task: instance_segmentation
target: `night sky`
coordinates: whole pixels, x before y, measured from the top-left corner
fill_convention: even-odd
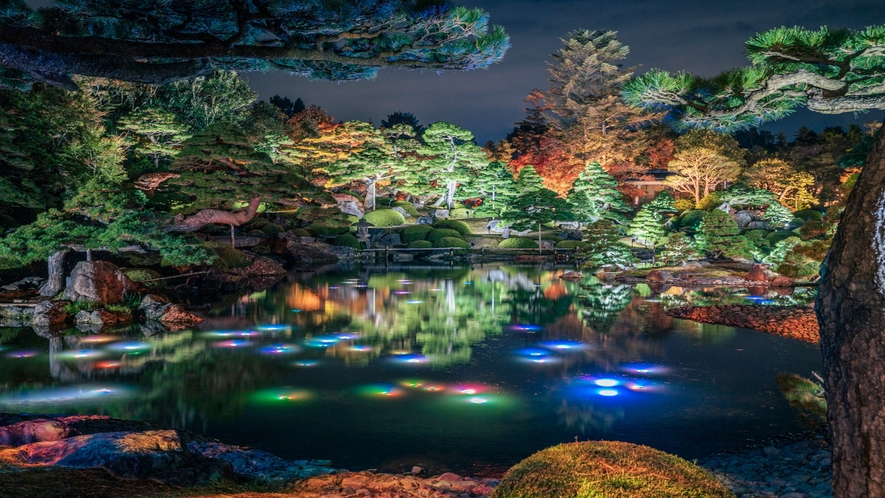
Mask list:
[[[263,100],[277,94],[320,106],[339,120],[361,119],[379,125],[382,119],[395,111],[412,112],[425,126],[440,120],[457,124],[472,131],[480,144],[505,137],[524,113],[524,97],[534,88],[548,88],[547,62],[569,32],[578,29],[618,31],[618,39],[632,50],[624,65],[639,66],[638,73],[655,67],[671,71],[688,70],[704,76],[713,76],[727,69],[748,64],[743,51],[744,42],[758,32],[783,25],[860,29],[866,26],[885,23],[885,11],[882,0],[849,0],[837,1],[803,0],[627,0],[613,1],[583,0],[455,0],[460,5],[483,8],[490,13],[492,23],[503,25],[510,36],[512,47],[501,62],[483,71],[442,73],[382,69],[375,80],[339,83],[317,82],[280,73],[245,75]],[[825,116],[803,110],[786,119],[762,128],[790,133],[804,125],[817,129],[827,126],[882,120],[882,111],[877,111],[855,117],[851,115]]]

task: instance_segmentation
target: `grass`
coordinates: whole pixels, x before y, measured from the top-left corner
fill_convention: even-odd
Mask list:
[[[798,375],[782,373],[776,376],[776,382],[784,397],[789,401],[790,405],[799,410],[803,421],[811,425],[820,425],[826,423],[827,404],[824,394],[824,387],[819,383]]]
[[[94,301],[86,300],[79,300],[67,303],[64,307],[64,311],[69,315],[75,315],[81,311],[86,311],[90,312],[95,310],[100,307],[98,303]]]
[[[490,498],[669,498],[734,498],[733,494],[704,469],[678,457],[644,446],[612,441],[589,441],[564,444],[545,449],[529,457],[510,469],[504,477],[501,484],[491,493]]]

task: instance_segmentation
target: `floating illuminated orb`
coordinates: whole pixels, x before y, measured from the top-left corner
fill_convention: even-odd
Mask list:
[[[149,350],[153,347],[151,344],[143,342],[120,342],[107,346],[108,349],[115,351],[121,351],[131,353],[136,353]]]
[[[415,365],[428,363],[429,359],[423,355],[419,354],[402,354],[396,356],[393,360],[398,363]]]
[[[408,299],[407,304],[420,304],[424,302],[421,300],[409,300]]]
[[[511,325],[510,328],[512,330],[522,332],[537,332],[542,331],[543,327],[538,325],[522,324]]]
[[[559,340],[561,341],[549,341],[541,342],[540,344],[542,347],[559,351],[576,351],[586,349],[587,345],[578,341]]]
[[[250,346],[252,343],[249,341],[241,339],[234,339],[236,340],[223,341],[217,342],[213,344],[214,347],[221,348],[231,349],[245,347]]]
[[[373,351],[374,348],[370,347],[372,346],[365,345],[355,345],[350,348],[351,351],[360,352],[369,352]]]
[[[341,340],[337,336],[331,335],[323,335],[310,338],[305,340],[304,344],[309,347],[320,348],[329,347],[333,345]]]
[[[551,353],[548,350],[536,348],[525,348],[516,352],[520,356],[532,358],[550,356]]]
[[[294,366],[299,367],[312,367],[316,366],[320,363],[319,362],[315,360],[300,360],[302,361],[297,361],[293,363]]]
[[[396,290],[398,291],[394,291],[393,294],[398,295],[406,295],[410,294],[410,291],[404,290]]]
[[[359,393],[365,396],[380,398],[395,397],[403,396],[404,391],[395,385],[389,384],[373,384],[359,388]]]
[[[254,337],[259,335],[258,331],[252,330],[220,330],[218,331],[212,331],[204,333],[205,336],[213,338],[217,338],[222,337],[222,338],[235,337]]]
[[[94,359],[100,357],[104,355],[101,351],[86,349],[80,350],[66,351],[58,354],[58,357],[68,359]]]
[[[268,324],[266,325],[260,325],[256,327],[257,330],[262,331],[276,332],[277,331],[288,331],[291,327],[287,325],[281,324]]]
[[[346,341],[349,340],[354,340],[359,338],[361,334],[353,333],[341,333],[337,334],[334,334],[334,337],[340,340]]]
[[[621,366],[622,370],[633,374],[644,375],[658,375],[668,373],[668,368],[658,365],[646,363],[634,363],[632,364],[626,364]]]
[[[102,397],[112,396],[119,397],[130,394],[122,388],[110,386],[83,385],[60,389],[50,389],[27,392],[11,396],[0,397],[0,405],[13,404],[67,403],[74,403],[84,401],[90,401]]]
[[[28,358],[32,358],[38,354],[34,351],[14,351],[7,354],[8,357],[13,358],[23,359]]]
[[[607,378],[603,378],[594,380],[594,384],[601,387],[613,387],[618,386],[621,382],[615,379]]]
[[[119,336],[105,335],[91,335],[80,338],[80,342],[92,344],[98,344],[107,342],[111,342],[119,340]]]
[[[617,396],[619,393],[619,391],[615,389],[601,389],[596,392],[601,396],[610,397]]]
[[[437,384],[433,385],[428,385],[423,387],[423,390],[429,392],[442,392],[446,390],[447,389],[445,385]]]
[[[461,395],[475,395],[483,393],[489,391],[489,387],[481,384],[460,384],[451,387],[450,390],[451,393]]]
[[[258,351],[264,354],[275,355],[290,354],[299,352],[300,350],[299,346],[288,344],[276,344],[268,346],[263,347]]]

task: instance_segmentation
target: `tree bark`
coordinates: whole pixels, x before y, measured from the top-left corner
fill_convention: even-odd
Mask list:
[[[885,133],[880,133],[848,200],[831,248],[821,268],[822,279],[815,307],[819,322],[828,406],[828,422],[833,444],[833,487],[837,498],[877,498],[885,496]]]
[[[376,180],[372,178],[368,178],[365,180],[366,190],[365,209],[367,212],[371,210],[375,210],[376,206],[376,193],[375,188]]]
[[[192,232],[198,230],[208,224],[222,224],[237,227],[249,222],[255,215],[260,204],[261,198],[259,195],[251,199],[247,207],[243,210],[232,212],[210,209],[202,210],[188,217],[165,229],[167,231]]]
[[[39,290],[39,295],[47,297],[55,297],[64,287],[64,273],[63,268],[64,258],[70,250],[65,249],[52,253],[48,259],[48,279]]]

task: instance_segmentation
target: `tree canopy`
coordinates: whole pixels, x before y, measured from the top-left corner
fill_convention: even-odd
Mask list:
[[[59,1],[55,6],[34,11],[22,0],[6,0],[0,12],[0,85],[24,89],[37,80],[76,90],[70,75],[95,76],[157,85],[210,73],[214,70],[261,71],[280,70],[317,79],[344,80],[372,78],[380,67],[443,70],[463,70],[483,68],[501,59],[509,46],[509,38],[501,26],[491,26],[486,12],[436,2],[428,3],[406,0],[289,2],[282,0],[199,0],[186,2],[114,0]]]

